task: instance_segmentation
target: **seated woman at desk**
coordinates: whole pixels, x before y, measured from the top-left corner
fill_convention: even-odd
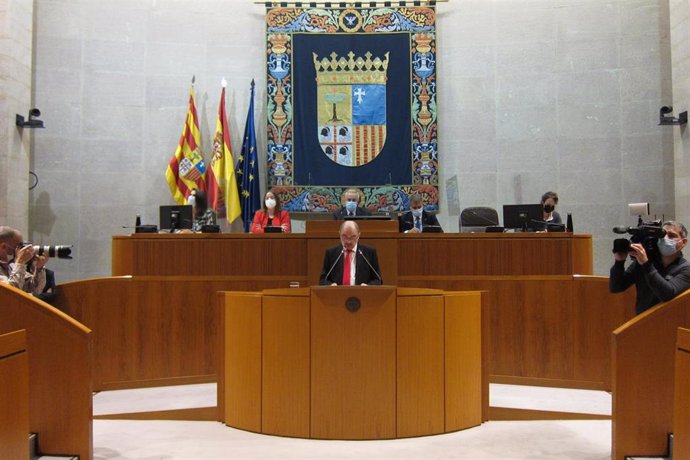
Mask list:
[[[262,209],[256,211],[250,230],[251,233],[265,233],[264,229],[268,226],[273,227],[281,227],[283,233],[291,233],[291,225],[289,212],[280,209],[280,203],[278,198],[272,191],[268,191],[265,195]]]
[[[558,212],[554,211],[555,207],[558,203],[558,196],[556,192],[548,191],[543,194],[541,199],[541,203],[543,207],[543,220],[548,224],[562,224],[562,219]]]
[[[195,189],[191,191],[191,192],[188,198],[188,204],[192,205],[192,213],[193,217],[192,230],[194,232],[199,232],[202,230],[202,226],[207,225],[216,225],[216,215],[214,211],[208,207],[208,204],[205,192]]]

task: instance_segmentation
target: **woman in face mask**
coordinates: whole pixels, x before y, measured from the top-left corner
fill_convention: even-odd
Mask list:
[[[548,223],[558,224],[562,224],[561,216],[554,210],[556,205],[558,204],[558,196],[556,192],[548,191],[542,195],[541,202],[543,209],[543,220]]]
[[[262,209],[256,211],[250,230],[251,233],[265,233],[265,227],[280,227],[284,233],[291,233],[291,226],[290,217],[288,211],[280,210],[280,203],[276,194],[272,191],[268,191],[265,195]]]
[[[216,225],[216,214],[212,209],[208,208],[207,198],[204,192],[199,190],[193,189],[188,198],[188,204],[192,205],[193,213],[192,231],[196,232],[200,232],[203,225]]]

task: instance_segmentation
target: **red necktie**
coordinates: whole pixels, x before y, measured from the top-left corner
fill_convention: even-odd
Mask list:
[[[345,255],[343,271],[343,278],[342,285],[351,285],[350,275],[351,273],[351,250],[347,249]]]

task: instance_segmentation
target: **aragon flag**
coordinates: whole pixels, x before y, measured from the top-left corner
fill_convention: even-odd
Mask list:
[[[184,204],[192,189],[205,190],[205,182],[206,168],[201,149],[200,134],[194,96],[194,79],[190,90],[189,105],[185,122],[178,146],[166,169],[165,176],[174,199],[179,204]]]
[[[215,134],[214,136],[212,157],[207,176],[207,193],[209,205],[215,210],[219,218],[226,217],[228,222],[232,223],[241,213],[236,177],[225,108],[225,92],[226,82],[223,78],[222,89]]]

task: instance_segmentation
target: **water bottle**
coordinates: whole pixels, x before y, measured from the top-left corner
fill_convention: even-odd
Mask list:
[[[567,214],[566,231],[572,233],[573,231],[573,227],[572,214],[570,213]]]
[[[135,228],[142,226],[141,225],[141,218],[139,214],[136,215]]]

